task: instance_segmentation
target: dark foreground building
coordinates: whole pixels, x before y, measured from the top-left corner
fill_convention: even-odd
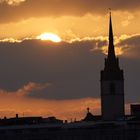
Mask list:
[[[17,123],[16,124],[6,125],[0,126],[0,140],[140,140],[140,119],[135,120],[137,119],[136,118],[131,120],[131,116],[128,116],[128,119],[124,121],[100,121],[102,120],[94,121],[90,120],[70,123],[54,122],[56,123],[50,122],[52,123],[47,122],[47,123],[42,121],[43,119],[39,122],[34,124],[34,123],[17,124],[19,123],[16,119]],[[99,116],[95,116],[96,119]],[[38,122],[38,117],[37,120]]]
[[[123,70],[120,69],[119,65],[119,61],[115,54],[114,44],[113,39],[113,31],[112,27],[111,12],[110,14],[109,37],[108,57],[105,60],[105,68],[101,72],[101,102],[102,116],[95,116],[90,113],[89,108],[86,117],[82,120],[78,122],[67,123],[57,119],[54,117],[50,117],[45,119],[41,117],[25,117],[19,118],[17,114],[15,118],[6,119],[8,118],[0,119],[0,140],[140,140],[140,104],[135,104],[131,105],[131,115],[126,116],[124,110],[124,83]]]

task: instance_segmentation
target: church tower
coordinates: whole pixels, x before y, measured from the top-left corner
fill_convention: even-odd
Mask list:
[[[115,53],[113,35],[112,20],[111,16],[111,12],[110,13],[109,33],[109,39],[108,54],[106,59],[105,57],[105,65],[104,70],[101,71],[101,105],[102,119],[105,120],[119,120],[123,118],[124,116],[124,83],[123,70],[120,69],[119,64],[119,60],[116,56]]]

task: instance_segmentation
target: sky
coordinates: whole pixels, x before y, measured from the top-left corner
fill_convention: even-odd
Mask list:
[[[94,114],[100,114],[100,72],[104,67],[104,59],[106,55],[108,43],[109,13],[108,8],[112,8],[112,16],[116,53],[120,61],[120,67],[124,70],[125,82],[125,93],[126,113],[129,113],[129,103],[140,103],[139,87],[140,75],[139,77],[140,65],[140,45],[140,29],[139,25],[140,21],[140,5],[138,0],[105,0],[107,1],[99,0],[33,0],[0,0],[0,81],[0,117],[14,117],[17,112],[21,116],[41,116],[45,117],[52,116],[56,116],[57,118],[70,120],[73,119],[80,119],[84,117],[86,113],[86,108],[90,106],[90,111]],[[38,36],[44,33],[51,33],[56,35],[61,38],[61,42],[54,42],[47,40],[42,40],[38,39]]]

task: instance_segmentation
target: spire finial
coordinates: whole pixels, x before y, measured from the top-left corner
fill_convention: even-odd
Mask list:
[[[111,8],[108,8],[109,14],[111,17]]]
[[[87,110],[88,114],[90,112],[90,108],[88,106]]]

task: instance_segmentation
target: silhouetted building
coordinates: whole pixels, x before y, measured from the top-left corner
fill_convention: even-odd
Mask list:
[[[92,113],[91,113],[89,108],[87,108],[87,112],[86,117],[81,121],[86,121],[87,122],[92,121],[96,121],[96,119]]]
[[[111,17],[111,13],[110,12],[110,17],[109,34],[109,40],[108,55],[106,59],[105,57],[105,65],[104,70],[101,71],[101,108],[102,116],[103,120],[115,120],[122,119],[124,116],[124,83],[123,70],[120,69],[119,64],[119,59],[116,57],[115,52],[113,36],[112,21]]]
[[[46,118],[38,117],[19,117],[17,113],[16,116],[17,117],[12,118],[8,118],[0,119],[0,126],[11,126],[18,125],[16,126],[21,125],[28,125],[43,124],[63,124],[63,120],[56,119],[54,116]]]
[[[131,115],[133,116],[140,117],[140,104],[131,104]]]
[[[63,121],[58,119],[55,118],[57,117],[51,116],[53,117],[49,117],[44,119],[43,120],[44,123],[57,124],[63,123]]]

